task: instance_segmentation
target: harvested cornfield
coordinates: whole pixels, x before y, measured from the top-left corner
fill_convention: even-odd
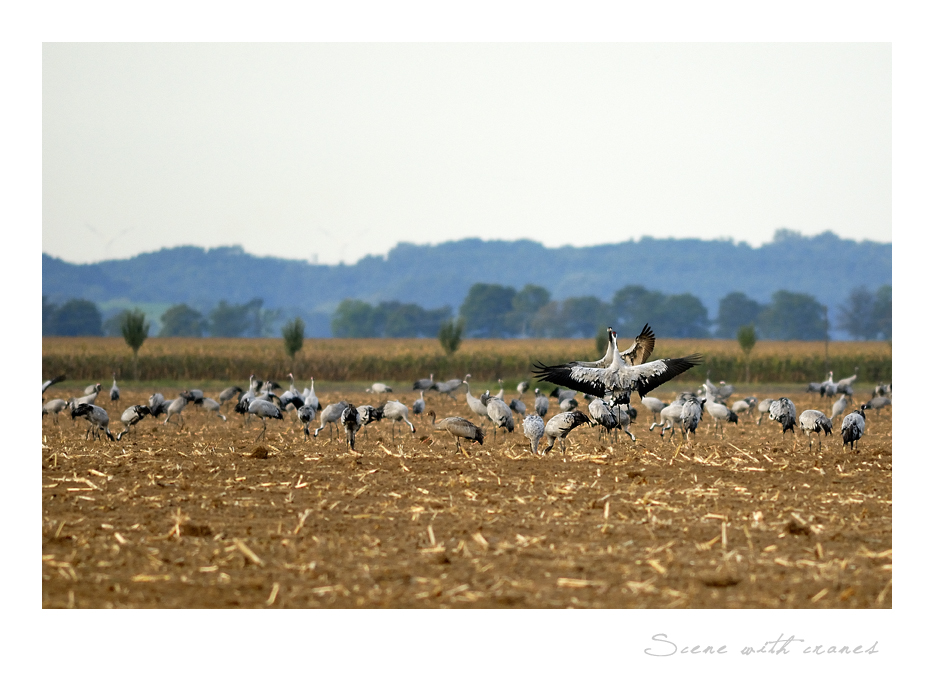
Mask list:
[[[139,352],[139,376],[142,381],[183,380],[218,380],[243,381],[251,374],[280,377],[293,370],[298,377],[332,381],[410,381],[433,373],[438,380],[470,374],[477,380],[489,381],[501,378],[513,382],[529,378],[533,360],[556,364],[577,358],[601,355],[593,340],[543,339],[507,340],[465,340],[456,353],[448,357],[435,339],[307,339],[293,363],[285,353],[281,339],[149,338]],[[823,380],[829,367],[839,378],[849,376],[858,366],[860,382],[892,381],[892,348],[889,342],[831,342],[826,350],[824,342],[759,341],[751,354],[749,365],[750,383],[804,383]],[[134,376],[132,354],[121,338],[48,338],[43,338],[43,376],[66,374],[73,380],[108,381],[113,371],[122,379]],[[677,357],[701,351],[706,363],[689,371],[690,380],[702,381],[709,372],[713,380],[746,381],[747,363],[735,340],[680,340],[658,339],[653,358]],[[621,338],[621,350],[628,344]]]
[[[693,442],[648,432],[652,417],[643,406],[630,429],[638,439],[606,437],[585,425],[569,434],[567,450],[533,455],[520,429],[465,446],[467,454],[457,454],[450,436],[415,417],[416,434],[384,422],[368,425],[358,437],[359,456],[347,451],[343,438],[326,430],[307,442],[292,415],[268,425],[266,438],[256,441],[261,424],[227,412],[228,422],[189,404],[181,425],[145,418],[119,442],[85,440],[85,422],[44,418],[42,440],[42,602],[44,607],[429,608],[891,608],[892,563],[892,445],[890,408],[868,412],[866,432],[854,451],[842,449],[840,433],[809,445],[803,434],[781,436],[779,424],[743,416],[719,438],[704,419]],[[427,405],[441,416],[458,415],[479,422],[463,401],[430,392]],[[114,424],[127,404],[144,402],[150,391],[124,391],[120,409],[101,399]],[[319,394],[324,405],[340,399],[375,404],[374,395],[338,390]],[[830,408],[827,398],[786,391],[798,408]],[[45,397],[69,396],[56,384]]]

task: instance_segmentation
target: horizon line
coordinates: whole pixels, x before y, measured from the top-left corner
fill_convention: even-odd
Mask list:
[[[487,244],[492,243],[506,243],[513,244],[526,242],[538,245],[547,250],[558,250],[568,248],[585,250],[584,249],[613,246],[644,241],[695,241],[728,243],[737,246],[744,246],[756,250],[789,238],[813,239],[830,234],[839,240],[857,243],[872,243],[882,245],[892,245],[892,241],[879,241],[868,239],[859,240],[842,236],[829,229],[814,235],[806,235],[796,230],[780,227],[774,232],[772,240],[764,242],[758,246],[751,245],[746,241],[724,236],[705,239],[697,237],[657,237],[650,235],[643,235],[625,240],[579,246],[570,244],[555,246],[548,246],[539,241],[530,238],[506,239],[485,239],[478,237],[467,237],[459,239],[451,239],[437,243],[417,243],[409,241],[398,241],[385,253],[364,255],[354,262],[321,263],[304,258],[292,258],[273,255],[266,255],[249,252],[240,244],[233,244],[210,246],[191,244],[179,244],[162,247],[156,250],[143,251],[124,257],[115,257],[86,262],[76,262],[42,251],[42,255],[74,265],[93,265],[119,261],[126,261],[140,256],[154,254],[167,250],[183,248],[194,248],[207,252],[218,250],[238,250],[243,254],[258,258],[283,260],[304,263],[314,266],[354,266],[368,258],[378,258],[387,259],[392,252],[401,246],[428,247],[437,247],[449,244],[470,241],[476,241]]]

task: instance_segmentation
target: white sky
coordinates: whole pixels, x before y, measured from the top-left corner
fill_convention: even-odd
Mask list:
[[[530,238],[551,246],[617,242],[640,236],[730,238],[760,245],[782,226],[813,235],[828,230],[856,240],[892,241],[891,46],[881,43],[444,43],[217,44],[45,43],[42,52],[42,250],[76,263],[128,256],[173,245],[242,245],[248,252],[333,263],[386,252],[398,242],[435,243],[471,236],[487,239]]]

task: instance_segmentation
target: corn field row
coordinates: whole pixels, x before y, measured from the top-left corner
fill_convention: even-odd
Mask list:
[[[529,378],[533,360],[549,364],[562,363],[572,359],[595,359],[600,355],[593,340],[466,340],[455,354],[446,356],[435,339],[307,339],[293,362],[285,352],[280,339],[149,338],[138,353],[139,380],[216,380],[243,381],[250,375],[281,377],[293,371],[298,379],[314,378],[326,381],[410,381],[433,373],[437,381],[470,373],[475,380],[490,381],[499,378],[512,382]],[[803,383],[822,380],[830,367],[837,378],[849,376],[859,366],[859,382],[891,382],[893,352],[889,342],[829,342],[827,364],[824,342],[782,342],[760,341],[749,356],[749,381],[755,383]],[[120,338],[43,338],[43,378],[66,373],[69,379],[104,382],[115,371],[119,380],[133,378],[133,354]],[[727,340],[657,340],[653,358],[670,358],[701,351],[706,363],[687,372],[683,379],[703,381],[708,372],[714,381],[746,382],[748,365],[736,342]]]

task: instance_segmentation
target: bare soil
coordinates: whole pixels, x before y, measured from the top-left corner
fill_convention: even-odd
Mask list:
[[[416,434],[384,422],[368,425],[358,437],[359,455],[350,453],[338,432],[306,441],[293,413],[269,424],[265,439],[254,442],[262,426],[224,409],[228,422],[189,404],[182,427],[147,418],[118,442],[85,440],[86,422],[44,417],[42,455],[42,602],[44,607],[129,607],[546,608],[891,608],[892,572],[892,445],[890,408],[867,412],[867,432],[854,451],[843,450],[838,417],[834,435],[823,440],[821,452],[800,433],[782,438],[778,423],[744,416],[719,437],[706,416],[693,443],[648,432],[652,416],[644,407],[630,428],[639,440],[600,438],[599,428],[579,427],[569,436],[567,451],[533,456],[518,424],[515,433],[494,436],[457,454],[450,436],[415,417]],[[426,401],[440,416],[459,415],[478,422],[461,393],[456,401],[431,392]],[[118,407],[102,392],[98,403],[109,410],[113,434],[123,429],[118,417],[128,405],[145,402],[150,393],[125,391]],[[790,396],[798,408],[830,409],[830,400],[788,390],[759,396]],[[337,391],[322,395],[322,405],[344,398],[357,405],[382,403],[375,394]],[[417,394],[391,394],[411,405]]]

